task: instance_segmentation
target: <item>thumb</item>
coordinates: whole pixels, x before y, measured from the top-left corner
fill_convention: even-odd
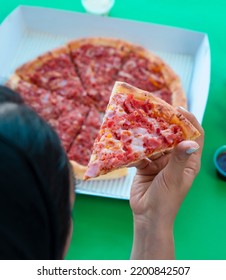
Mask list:
[[[195,152],[200,148],[197,142],[191,141],[183,141],[177,145],[171,155],[168,163],[164,170],[165,181],[169,188],[174,187],[183,187],[190,188],[191,185],[196,176],[199,171],[200,167],[200,154]]]

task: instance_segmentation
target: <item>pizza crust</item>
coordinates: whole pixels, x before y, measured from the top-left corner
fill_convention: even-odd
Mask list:
[[[110,172],[107,174],[102,175],[97,178],[91,178],[90,181],[93,180],[108,180],[117,179],[126,176],[128,173],[128,169],[126,168],[123,168],[115,170],[111,172]],[[84,179],[84,175],[87,169],[87,166],[82,165],[76,162],[71,160],[70,162],[73,169],[74,174],[76,179],[82,180]]]
[[[103,46],[110,47],[118,49],[121,53],[122,55],[126,55],[130,50],[131,46],[132,45],[127,42],[119,39],[108,38],[104,37],[93,37],[89,38],[84,38],[76,40],[70,41],[67,45],[67,46],[71,51],[74,50],[78,49],[82,46],[88,44],[90,44],[96,46]]]
[[[15,73],[19,76],[24,80],[26,81],[30,81],[30,77],[35,73],[35,71],[48,61],[57,57],[61,55],[62,54],[69,54],[69,49],[66,47],[68,46],[63,46],[47,52],[24,64],[20,67],[16,69]]]
[[[17,91],[17,87],[19,83],[20,79],[20,77],[18,75],[14,74],[13,74],[6,83],[6,87],[7,86],[13,90]]]

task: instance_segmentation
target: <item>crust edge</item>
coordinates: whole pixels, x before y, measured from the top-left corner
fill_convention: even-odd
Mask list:
[[[128,168],[124,167],[113,171],[95,178],[90,178],[89,181],[106,180],[119,179],[127,175],[128,173]],[[70,162],[72,166],[74,174],[76,179],[83,180],[84,182],[84,175],[87,169],[87,166],[82,165],[76,162],[77,161],[70,160]]]

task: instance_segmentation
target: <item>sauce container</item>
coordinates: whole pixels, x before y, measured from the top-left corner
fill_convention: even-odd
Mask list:
[[[217,175],[222,179],[226,181],[226,145],[222,145],[224,146],[219,147],[216,151],[214,155],[214,163],[217,171]]]
[[[82,4],[87,12],[90,13],[98,15],[108,15],[108,14],[113,6],[114,4],[114,0],[82,0]]]

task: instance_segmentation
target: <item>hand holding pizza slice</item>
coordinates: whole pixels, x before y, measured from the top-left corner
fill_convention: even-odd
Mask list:
[[[200,132],[180,113],[172,106],[148,92],[137,88],[123,82],[116,82],[114,86],[101,128],[94,144],[93,150],[84,179],[94,178],[120,168],[130,165],[143,159],[173,149],[179,143],[184,140],[193,140],[200,136]]]

